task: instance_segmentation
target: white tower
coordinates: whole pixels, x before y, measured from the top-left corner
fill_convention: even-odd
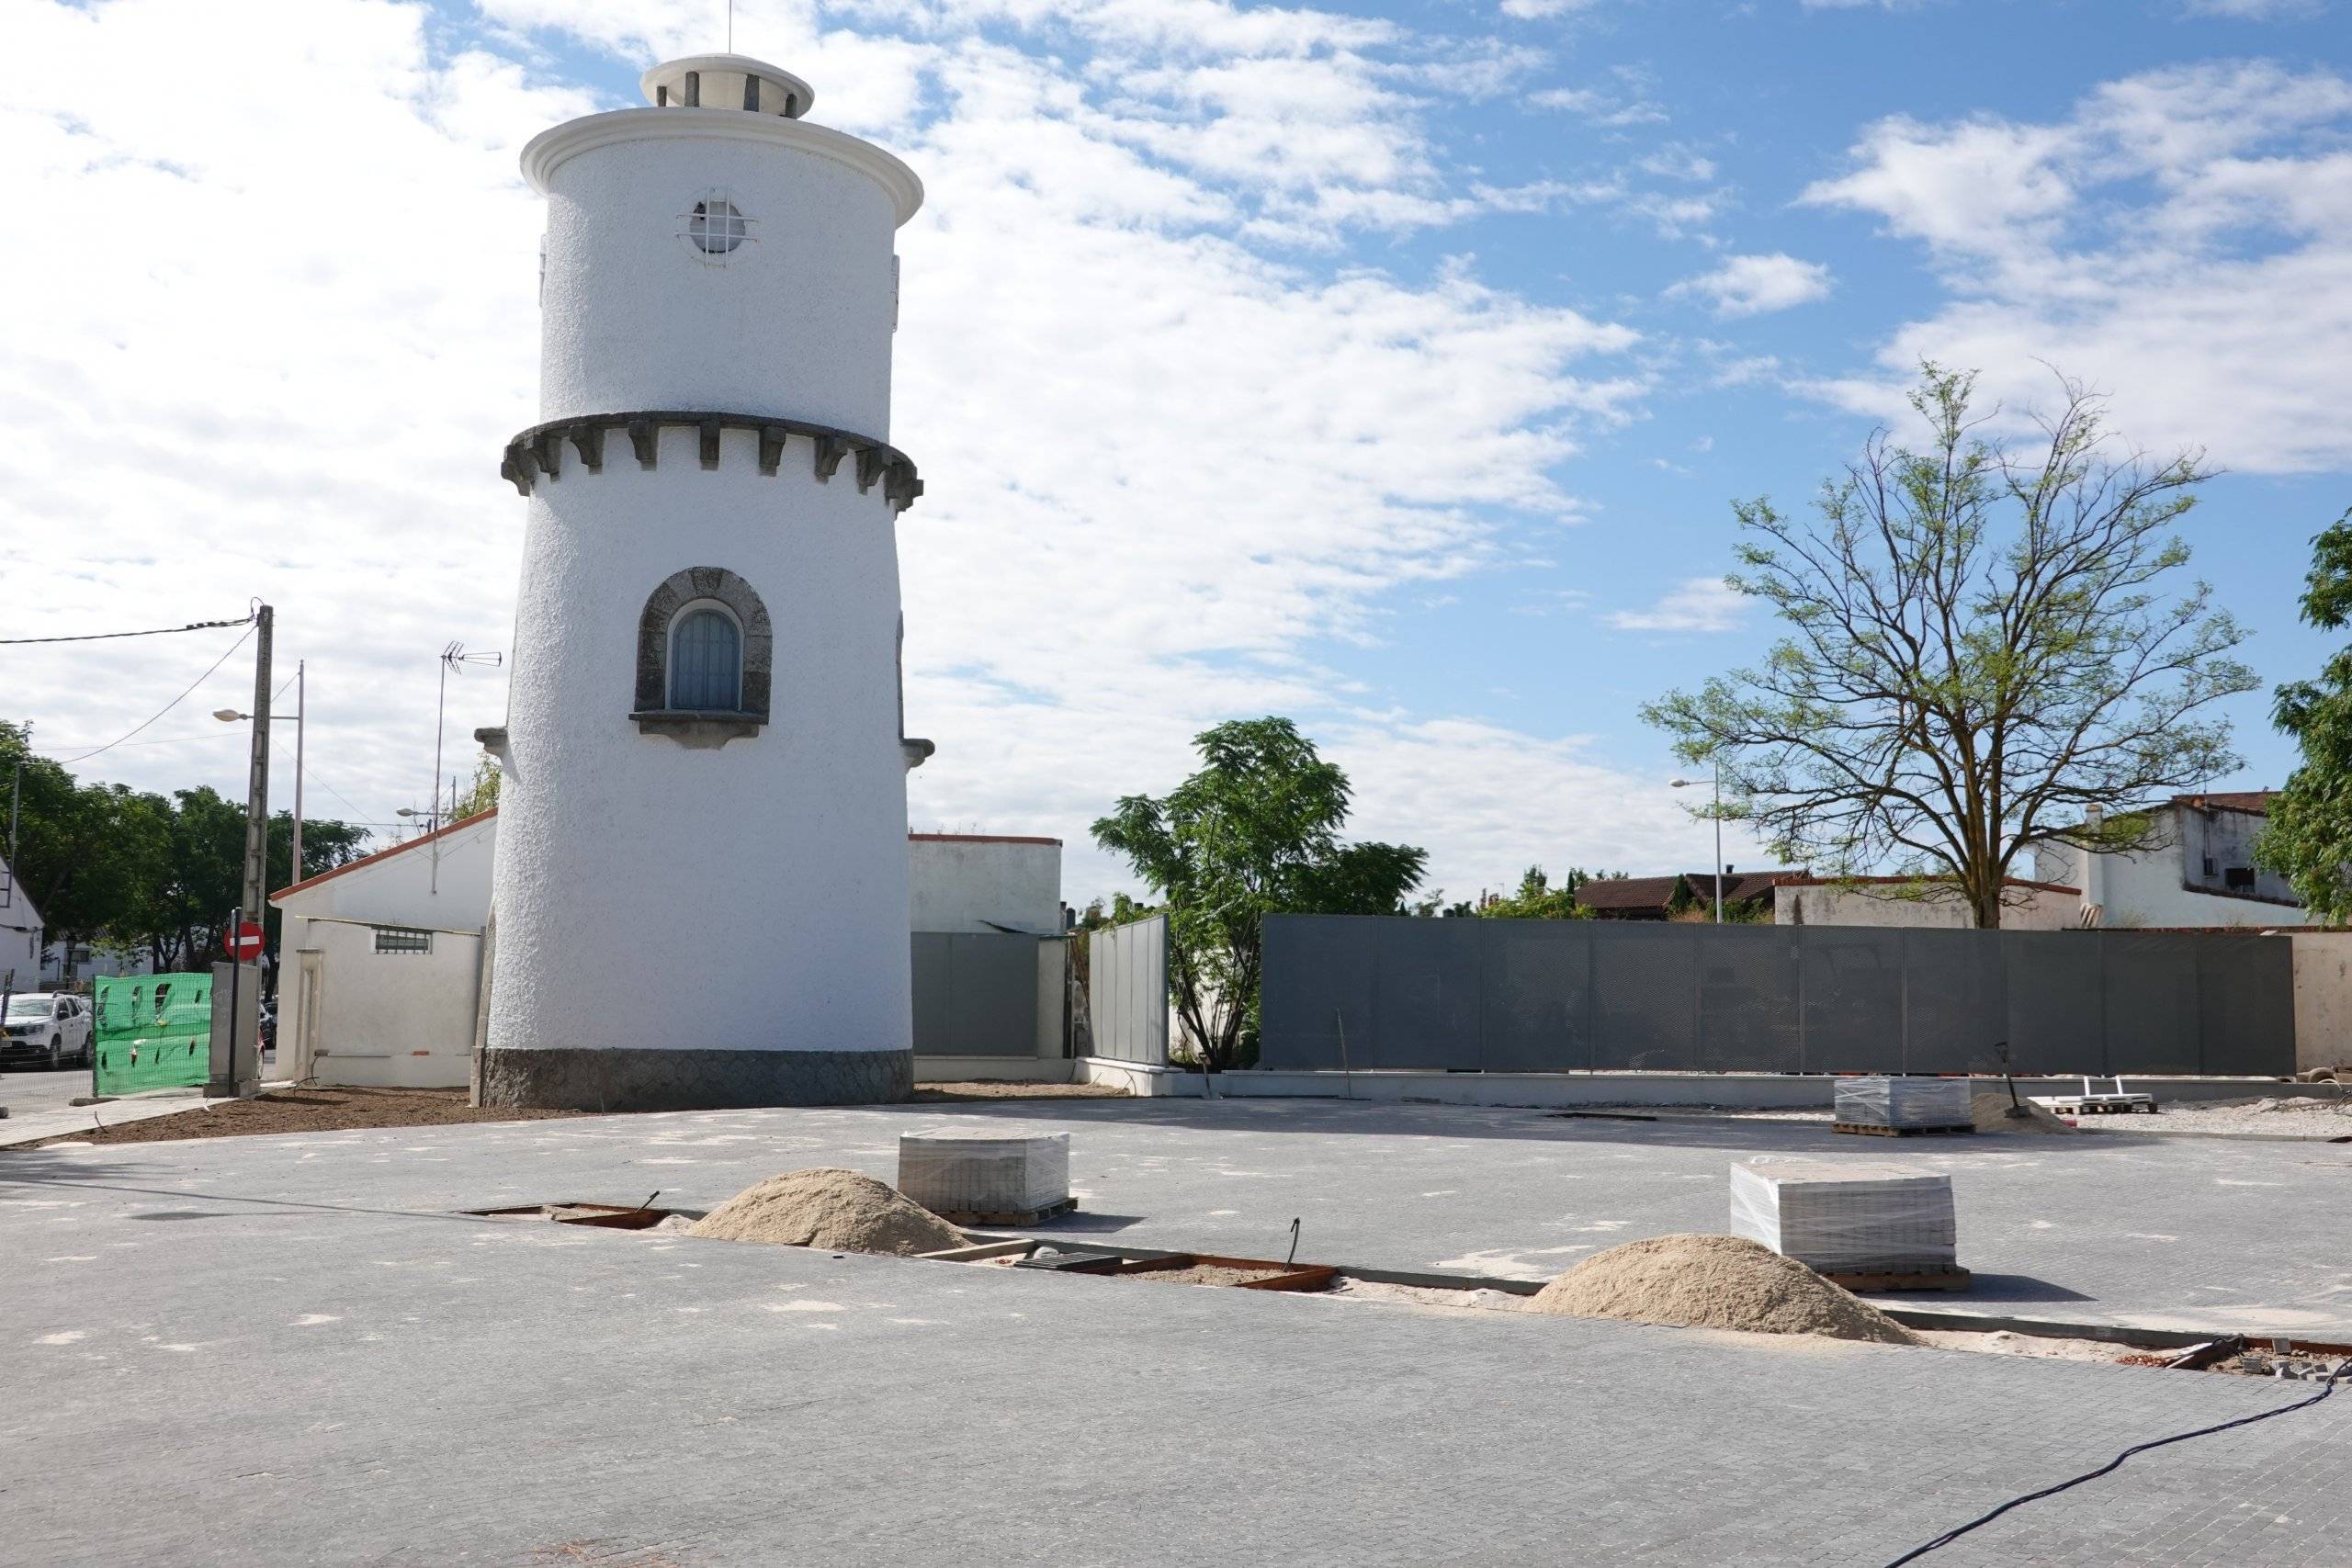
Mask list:
[[[480,1090],[484,1102],[609,1110],[902,1100],[911,1085],[911,1030],[904,774],[930,748],[900,734],[896,517],[922,490],[911,462],[887,443],[897,288],[894,235],[922,198],[913,172],[875,145],[801,120],[813,94],[800,78],[741,55],[672,61],[642,79],[651,107],[589,116],[542,133],[523,152],[525,176],[548,201],[541,274],[543,421],[509,442],[502,473],[530,498],[507,727],[481,736],[505,764],[495,874],[492,983]]]

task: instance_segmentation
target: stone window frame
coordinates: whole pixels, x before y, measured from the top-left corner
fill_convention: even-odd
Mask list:
[[[642,733],[662,735],[693,748],[717,748],[734,739],[754,737],[770,718],[774,639],[772,624],[762,599],[745,580],[724,568],[705,566],[684,569],[671,575],[650,593],[640,615],[634,705],[629,716]],[[734,618],[741,636],[741,671],[737,712],[720,713],[676,710],[668,706],[673,628],[683,613],[716,604]]]

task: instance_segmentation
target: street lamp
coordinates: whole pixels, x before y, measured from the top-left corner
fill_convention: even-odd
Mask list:
[[[1714,822],[1713,922],[1719,925],[1723,922],[1723,871],[1721,829],[1720,759],[1711,759],[1713,769],[1712,782],[1713,805],[1711,814]],[[1695,787],[1701,781],[1678,778],[1670,781],[1670,788]]]
[[[302,797],[306,700],[305,661],[298,660],[297,689],[297,714],[292,717],[297,730],[295,783],[290,840],[290,883],[299,883],[304,879],[302,854],[303,805]],[[214,710],[213,716],[223,723],[246,722],[254,716],[232,707]],[[272,721],[278,721],[281,716],[270,715]]]

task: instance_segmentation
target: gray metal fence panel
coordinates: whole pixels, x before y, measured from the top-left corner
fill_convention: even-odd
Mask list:
[[[910,937],[913,973],[914,1048],[918,1055],[1031,1056],[1036,1052],[1038,938],[1020,934],[916,932]]]
[[[2007,1035],[2007,990],[1999,943],[1983,941],[1983,933],[1968,931],[1910,930],[1902,932],[1902,1032],[1905,1072],[1936,1074],[1987,1073],[2000,1070],[1994,1043]]]
[[[1375,919],[1327,916],[1280,916],[1267,919],[1262,929],[1264,974],[1270,978],[1279,973],[1300,983],[1263,983],[1261,995],[1261,1066],[1293,1070],[1339,1070],[1344,1066],[1366,1066],[1358,1056],[1368,1048],[1374,1033],[1373,977],[1376,965]]]
[[[2029,1074],[2105,1073],[2107,1032],[2104,987],[2100,977],[2100,935],[2090,932],[1994,932],[1994,942],[2001,954],[2007,998],[2007,1028],[2013,1070]]]
[[[1470,919],[1441,920],[1426,931],[1405,919],[1382,920],[1373,931],[1377,957],[1373,973],[1374,1025],[1360,1053],[1351,1030],[1349,1041],[1353,1066],[1374,1067],[1432,1067],[1452,1070],[1478,1070],[1481,1066],[1480,1040],[1482,922]]]
[[[2200,1072],[2199,964],[2194,953],[2182,952],[2178,937],[2118,931],[2095,934],[2102,957],[2100,976],[2105,1005],[2103,1064],[2129,1062],[2130,1067],[2108,1066],[2104,1070],[2188,1074]]]
[[[2290,941],[2283,938],[2226,935],[2200,938],[2198,954],[2202,1071],[2211,1074],[2269,1076],[2281,1073],[2278,1041],[2288,1041],[2287,1055],[2291,1063],[2294,1035],[2293,963]]]
[[[1540,1072],[1587,1069],[1592,1065],[1591,992],[1592,944],[1584,921],[1484,919],[1455,922],[1480,926],[1485,939],[1481,1066],[1488,1072]]]
[[[1123,925],[1088,933],[1088,1020],[1095,1055],[1145,1066],[1165,1066],[1168,1062],[1167,917],[1153,916]]]
[[[2291,947],[2285,937],[2113,931],[1993,932],[1842,927],[1716,928],[1703,923],[1537,922],[1340,917],[1272,917],[1267,923],[1261,1064],[1271,1068],[1337,1069],[1342,1020],[1352,1066],[1486,1071],[1631,1070],[1944,1073],[1998,1071],[1996,1043],[2006,1038],[2019,1074],[2292,1073],[2295,1062]]]
[[[1728,927],[1707,930],[1694,946],[1698,970],[1702,1065],[1710,1071],[1780,1071],[1802,1055],[1802,947],[1785,927]]]
[[[947,1054],[952,1027],[949,933],[916,932],[910,935],[914,1049],[920,1054]]]
[[[1813,927],[1804,931],[1803,1071],[1843,1073],[1898,1073],[1904,1070],[1901,1032],[1905,931],[1878,928]]]
[[[1590,930],[1593,998],[1594,1065],[1597,1069],[1700,1070],[1698,953],[1692,927],[1662,923],[1655,926],[1594,922]]]

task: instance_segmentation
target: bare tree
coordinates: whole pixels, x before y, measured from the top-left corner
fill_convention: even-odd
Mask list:
[[[1999,926],[2006,886],[2022,851],[2054,840],[2108,852],[2152,848],[2161,829],[2143,809],[2162,795],[2202,784],[2240,766],[2213,704],[2256,686],[2254,672],[2229,656],[2245,636],[2200,581],[2165,586],[2190,552],[2173,530],[2211,473],[2196,451],[2155,464],[2136,449],[2119,450],[2100,422],[2102,399],[2062,376],[2063,410],[2038,422],[2044,438],[2024,453],[1984,433],[1992,416],[1971,417],[1973,377],[1927,365],[1910,400],[1932,434],[1917,453],[1879,430],[1842,478],[1824,482],[1817,523],[1798,524],[1761,499],[1734,506],[1744,535],[1729,586],[1770,604],[1787,631],[1762,663],[1645,706],[1644,718],[1671,734],[1684,761],[1721,761],[1727,816],[1753,821],[1785,861],[1834,875],[1886,870],[1953,881],[1983,929]]]

